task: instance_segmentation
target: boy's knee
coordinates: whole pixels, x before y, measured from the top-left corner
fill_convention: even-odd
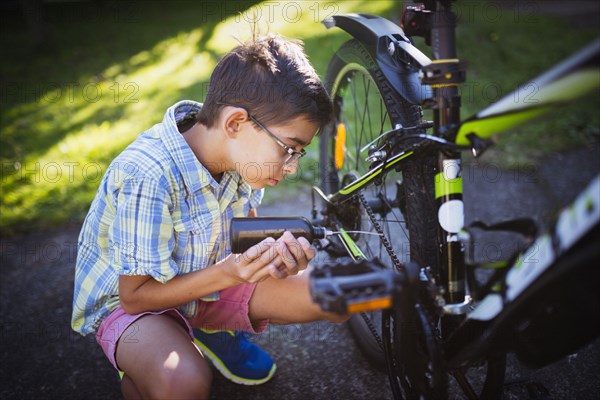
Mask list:
[[[212,380],[212,369],[205,363],[201,363],[187,362],[183,361],[177,368],[171,369],[164,369],[160,377],[153,386],[151,398],[181,398],[208,399],[210,396],[210,392]]]

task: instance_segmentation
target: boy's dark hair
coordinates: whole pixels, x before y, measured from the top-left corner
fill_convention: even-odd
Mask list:
[[[302,42],[286,39],[280,36],[269,34],[238,46],[224,56],[215,67],[210,79],[209,89],[203,106],[196,117],[197,121],[208,127],[214,126],[219,112],[224,105],[241,106],[265,124],[282,124],[296,117],[303,116],[309,121],[317,124],[320,128],[329,123],[332,115],[331,101],[319,77],[304,53]]]

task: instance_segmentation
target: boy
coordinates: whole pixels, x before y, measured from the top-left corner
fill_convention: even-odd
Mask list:
[[[307,240],[286,234],[275,242],[271,237],[242,254],[231,254],[227,238],[231,217],[253,214],[265,186],[274,186],[288,174],[296,171],[305,147],[320,128],[329,122],[332,110],[328,95],[298,43],[271,35],[239,46],[223,57],[213,72],[205,104],[184,100],[168,109],[162,122],[143,133],[110,164],[80,233],[76,270],[72,328],[83,335],[93,333],[113,366],[124,373],[121,390],[126,398],[208,398],[210,392],[211,370],[204,356],[209,357],[228,378],[241,383],[258,384],[270,379],[275,367],[269,356],[246,338],[246,334],[226,331],[262,332],[268,323],[298,323],[319,320],[342,321],[341,317],[325,313],[310,300],[306,274],[301,274],[316,253]]]

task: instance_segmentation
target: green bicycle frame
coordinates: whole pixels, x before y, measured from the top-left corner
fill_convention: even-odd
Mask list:
[[[459,118],[458,81],[449,84],[428,82],[433,90],[432,96],[440,106],[434,109],[434,136],[442,137],[460,147],[478,150],[478,146],[494,135],[526,122],[557,106],[600,88],[600,69],[597,64],[600,53],[600,40],[596,40],[580,51],[473,116],[461,122]],[[438,172],[435,178],[435,194],[438,205],[438,218],[440,226],[440,238],[444,254],[442,259],[445,282],[449,289],[446,301],[458,304],[463,302],[465,292],[462,256],[457,234],[464,224],[462,201],[461,157],[459,151],[440,153],[438,164]],[[416,148],[391,155],[388,159],[374,166],[366,173],[326,198],[330,204],[340,204],[352,197],[379,177],[402,166],[403,162],[420,150]],[[454,37],[454,18],[450,11],[442,11],[443,17],[439,18],[441,27],[432,27],[434,54],[438,59],[430,63],[419,59],[423,68],[441,68],[444,64],[452,66],[460,64],[455,54]],[[337,25],[358,37],[355,16],[339,16],[330,26]],[[407,57],[416,58],[414,48],[405,43]],[[356,247],[349,236],[347,246]],[[369,27],[372,31],[376,30],[374,25]],[[368,23],[375,24],[372,18]],[[350,19],[355,24],[349,25]]]

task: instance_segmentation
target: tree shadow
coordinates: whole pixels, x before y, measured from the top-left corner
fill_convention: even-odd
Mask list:
[[[57,3],[44,3],[41,10],[29,9],[25,12],[19,7],[4,7],[0,35],[0,46],[3,50],[3,62],[0,68],[0,83],[2,112],[0,121],[2,130],[16,121],[16,133],[3,132],[0,159],[13,159],[43,150],[56,143],[69,133],[81,128],[86,122],[53,124],[54,118],[68,118],[80,108],[89,106],[98,90],[95,85],[108,80],[104,72],[117,65],[119,71],[106,86],[110,94],[115,94],[115,84],[119,76],[126,76],[134,70],[145,68],[158,61],[160,54],[152,49],[165,40],[198,29],[202,32],[201,45],[209,39],[219,22],[252,6],[257,1],[213,2],[174,1],[170,2],[105,1]],[[79,106],[71,103],[66,115],[49,115],[43,111],[49,106],[56,107],[57,101],[78,95],[83,98]],[[33,35],[27,28],[27,18],[38,22],[43,17],[47,39],[40,42],[39,34]],[[122,106],[99,110],[96,120],[116,120],[124,114]],[[45,118],[54,128],[44,132],[35,130],[35,122]],[[135,57],[145,53],[147,57]]]

